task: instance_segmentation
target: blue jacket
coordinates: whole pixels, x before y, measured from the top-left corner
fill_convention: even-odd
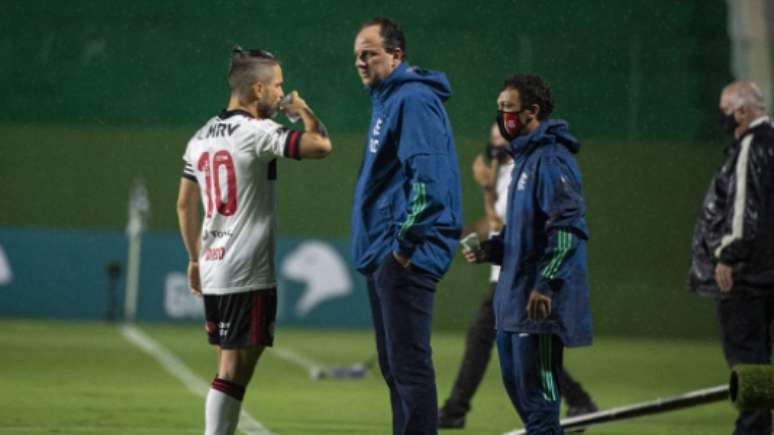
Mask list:
[[[559,335],[566,346],[581,346],[591,344],[591,319],[585,243],[589,236],[584,217],[585,205],[581,191],[581,175],[573,154],[579,151],[580,144],[570,133],[564,120],[544,120],[531,134],[518,137],[509,144],[509,151],[515,162],[509,193],[506,225],[501,234],[484,244],[493,259],[502,265],[494,299],[496,329],[509,332]],[[529,295],[533,288],[552,298],[552,312],[548,319],[540,322],[528,321],[526,309]]]
[[[403,62],[385,79],[370,90],[372,101],[372,115],[362,163],[354,195],[351,229],[352,246],[355,268],[367,275],[373,271],[391,250],[411,259],[411,263],[439,278],[446,272],[453,257],[462,226],[461,193],[455,145],[450,123],[443,103],[452,93],[445,74],[412,67]]]

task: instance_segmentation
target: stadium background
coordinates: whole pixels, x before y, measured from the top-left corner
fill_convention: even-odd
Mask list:
[[[481,215],[481,195],[470,176],[471,159],[483,149],[502,79],[515,72],[538,72],[551,83],[558,117],[568,120],[583,144],[580,155],[592,238],[589,247],[595,346],[567,351],[565,362],[603,409],[669,396],[725,382],[728,374],[717,337],[712,302],[690,294],[685,286],[693,224],[709,179],[723,157],[724,139],[716,125],[718,92],[732,77],[759,80],[770,101],[774,3],[763,0],[683,0],[676,2],[585,0],[463,2],[456,0],[358,2],[352,1],[149,1],[123,2],[18,0],[3,3],[0,22],[0,298],[0,433],[201,434],[201,395],[213,370],[212,349],[204,344],[200,326],[192,322],[148,322],[168,315],[170,305],[185,319],[197,307],[167,291],[170,286],[187,295],[184,278],[185,254],[177,232],[174,206],[182,165],[180,157],[188,137],[226,103],[225,67],[233,44],[268,49],[282,59],[287,91],[297,88],[329,127],[336,151],[324,162],[279,162],[279,272],[281,292],[300,304],[304,281],[289,279],[284,269],[289,255],[316,238],[346,261],[351,195],[364,144],[371,104],[354,71],[352,45],[359,23],[376,15],[389,15],[404,25],[410,63],[447,72],[455,93],[447,105],[456,136],[463,183],[464,214],[469,223]],[[301,317],[286,316],[278,331],[278,344],[262,361],[243,407],[275,434],[384,434],[390,421],[387,392],[376,370],[354,382],[310,381],[309,361],[317,368],[365,361],[374,351],[361,279],[352,274],[356,295],[333,298]],[[458,255],[437,294],[433,346],[440,400],[451,389],[464,343],[464,332],[485,290],[488,268],[466,265]],[[144,178],[153,212],[143,239],[139,323],[134,330],[103,322],[110,283],[105,267],[113,262],[127,269],[127,194],[136,179]],[[717,435],[729,433],[736,412],[728,402],[596,427],[592,433]],[[476,395],[464,434],[500,433],[519,425],[493,363]],[[120,309],[124,278],[115,284]]]
[[[722,142],[714,123],[718,90],[729,80],[729,39],[725,31],[726,8],[723,2],[682,1],[656,7],[650,2],[561,1],[528,3],[501,1],[474,3],[457,1],[354,3],[301,2],[195,2],[184,7],[174,1],[142,1],[118,4],[84,1],[62,4],[38,0],[7,4],[0,20],[0,79],[4,83],[0,111],[0,224],[6,228],[122,230],[126,223],[126,197],[133,178],[145,177],[153,208],[151,231],[176,231],[174,204],[181,166],[180,156],[193,130],[224,106],[227,96],[224,78],[229,50],[235,44],[272,50],[283,62],[287,90],[298,89],[329,127],[336,149],[329,160],[308,164],[280,163],[280,237],[348,238],[350,202],[371,105],[353,70],[352,39],[361,20],[384,13],[403,23],[410,63],[447,72],[455,93],[447,105],[455,131],[464,183],[464,213],[468,223],[480,216],[481,196],[469,174],[472,158],[482,150],[502,79],[516,71],[540,72],[551,83],[557,109],[555,116],[568,120],[583,144],[579,158],[583,171],[592,239],[589,245],[595,329],[598,334],[715,337],[711,305],[687,293],[685,283],[693,221],[711,173],[722,156]],[[487,270],[466,265],[459,256],[438,291],[436,325],[440,329],[463,329],[482,293]],[[101,289],[104,284],[83,282],[84,287]],[[108,258],[82,258],[89,262],[108,262]]]

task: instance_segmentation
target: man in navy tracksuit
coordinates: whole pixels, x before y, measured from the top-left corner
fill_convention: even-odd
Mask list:
[[[451,262],[462,227],[459,173],[452,131],[443,103],[451,94],[445,74],[410,67],[404,60],[405,41],[398,25],[387,18],[378,18],[363,24],[355,40],[355,64],[362,82],[370,91],[373,107],[367,142],[354,196],[352,219],[352,241],[355,266],[367,279],[380,366],[390,391],[394,434],[436,434],[437,414],[435,378],[431,355],[430,340],[434,290]]]
[[[582,196],[580,172],[573,155],[579,151],[579,142],[571,135],[565,122],[548,118],[553,108],[550,90],[542,78],[532,75],[516,75],[506,80],[498,99],[498,125],[504,137],[509,141],[509,151],[515,162],[509,193],[506,226],[499,235],[483,243],[480,250],[464,252],[469,261],[490,261],[502,265],[494,299],[498,351],[504,384],[511,400],[524,423],[529,435],[562,434],[559,419],[560,396],[558,383],[564,346],[591,345],[591,320],[585,246],[588,234],[584,216],[585,204]]]

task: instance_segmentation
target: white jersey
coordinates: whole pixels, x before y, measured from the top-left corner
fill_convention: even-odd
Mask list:
[[[225,111],[208,121],[188,143],[183,159],[185,163],[183,176],[198,183],[205,211],[202,227],[199,265],[203,294],[228,294],[275,287],[274,257],[275,249],[274,233],[276,214],[275,186],[277,157],[298,158],[301,133],[288,130],[270,119],[256,120],[247,111]]]
[[[495,204],[495,214],[504,222],[506,221],[507,213],[508,191],[511,181],[512,173],[516,163],[511,159],[507,163],[499,165],[496,181],[496,192],[497,198]],[[501,267],[498,265],[491,265],[490,282],[497,282],[498,280]],[[497,232],[491,232],[490,237],[499,233]]]

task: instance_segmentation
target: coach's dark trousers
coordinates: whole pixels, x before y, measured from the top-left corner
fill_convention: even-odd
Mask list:
[[[717,304],[717,311],[725,357],[729,367],[742,363],[751,364],[771,364],[772,340],[770,328],[774,322],[774,296],[739,296],[720,299]],[[736,421],[735,435],[770,435],[772,431],[772,418],[771,411],[767,409],[760,410],[741,410]]]
[[[394,435],[424,435],[437,433],[437,404],[435,378],[430,341],[434,293],[438,279],[416,267],[403,268],[390,254],[382,262],[375,272],[367,276],[369,295],[380,367],[390,392]]]

